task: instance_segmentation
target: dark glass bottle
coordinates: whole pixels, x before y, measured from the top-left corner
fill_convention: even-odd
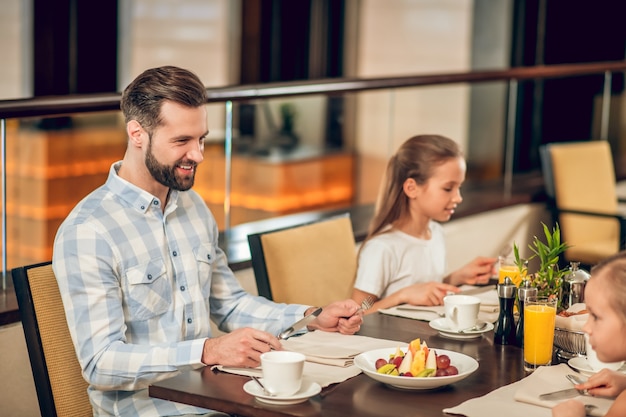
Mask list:
[[[505,277],[503,283],[498,284],[497,289],[499,300],[500,309],[499,316],[494,329],[494,343],[504,345],[515,344],[516,338],[516,330],[514,316],[514,307],[516,292],[517,288],[509,277]]]
[[[533,296],[537,296],[537,288],[531,286],[529,280],[523,280],[518,290],[518,306],[519,318],[517,323],[516,332],[516,345],[522,347],[524,338],[523,331],[524,333],[524,301],[526,297]]]

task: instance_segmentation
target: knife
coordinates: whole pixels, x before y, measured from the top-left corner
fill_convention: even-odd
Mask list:
[[[557,400],[571,398],[581,395],[585,393],[580,391],[575,388],[570,388],[553,392],[540,395],[539,398],[541,400]]]
[[[295,323],[290,327],[281,332],[278,336],[278,340],[279,339],[283,340],[288,338],[293,335],[296,331],[301,329],[307,325],[317,317],[322,312],[322,308],[320,307],[310,314]]]

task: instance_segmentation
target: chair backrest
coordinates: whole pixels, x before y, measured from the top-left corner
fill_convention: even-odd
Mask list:
[[[327,220],[280,230],[249,235],[248,238],[255,277],[259,294],[277,302],[321,306],[350,297],[356,272],[356,249],[352,225],[349,216],[345,215]]]
[[[616,219],[563,213],[559,210],[573,210],[617,214],[618,204],[614,166],[610,146],[607,141],[556,143],[545,145],[541,150],[542,164],[547,194],[552,199],[556,215],[565,241],[572,246],[566,253],[566,257],[571,260],[576,260],[591,264],[619,250],[620,242],[620,225]],[[588,251],[596,251],[593,255]]]
[[[70,335],[57,282],[50,262],[20,267],[12,270],[12,274],[37,394],[42,416],[74,417],[79,416],[93,416],[93,411],[87,393],[88,384],[83,378]]]

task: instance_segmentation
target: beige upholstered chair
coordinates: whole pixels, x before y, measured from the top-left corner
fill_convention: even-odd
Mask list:
[[[562,234],[562,239],[572,246],[565,254],[567,261],[577,261],[590,266],[622,249],[625,243],[626,219],[619,211],[614,166],[610,146],[606,141],[558,143],[545,145],[541,150],[542,164],[547,193],[550,198],[555,220],[559,222]]]
[[[70,336],[58,287],[50,262],[12,269],[12,274],[31,364],[36,389],[42,416],[75,417],[94,415],[87,393],[88,384],[82,376],[81,371]]]
[[[252,258],[252,262],[259,294],[277,302],[324,306],[331,302],[350,298],[356,271],[356,247],[350,219],[348,215],[331,219],[286,229],[255,234],[248,236]]]

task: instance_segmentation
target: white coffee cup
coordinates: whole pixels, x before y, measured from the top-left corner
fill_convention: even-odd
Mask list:
[[[305,355],[296,352],[284,351],[270,351],[260,355],[263,380],[263,384],[268,392],[273,395],[280,396],[291,396],[300,390],[302,382],[303,370],[305,359]]]
[[[592,368],[593,371],[599,371],[602,369],[607,368],[611,370],[616,370],[622,367],[625,361],[613,362],[603,362],[598,359],[597,354],[590,344],[589,339],[589,335],[585,334],[586,357],[588,365]]]
[[[467,295],[458,295],[452,294],[444,297],[443,302],[444,300],[445,319],[447,327],[451,330],[455,332],[473,327],[477,324],[480,304],[480,299],[476,297]]]

